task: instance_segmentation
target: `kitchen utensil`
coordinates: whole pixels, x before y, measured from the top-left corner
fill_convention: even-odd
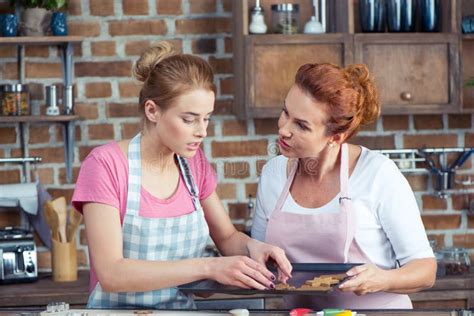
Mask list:
[[[44,205],[44,213],[45,219],[51,230],[51,235],[53,240],[55,240],[60,241],[60,237],[58,232],[59,222],[58,214],[57,214],[51,201],[47,201]]]
[[[82,216],[78,211],[73,208],[69,210],[69,223],[67,229],[67,239],[68,243],[73,241],[76,234],[78,228],[82,221]]]
[[[67,241],[66,227],[67,223],[67,208],[66,201],[65,197],[60,197],[51,201],[53,208],[58,215],[58,230],[61,240],[59,241],[63,242]]]

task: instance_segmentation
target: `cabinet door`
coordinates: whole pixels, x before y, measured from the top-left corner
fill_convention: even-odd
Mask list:
[[[376,34],[370,35],[355,35],[355,62],[367,64],[374,78],[379,91],[382,104],[382,112],[386,114],[425,113],[438,113],[455,112],[459,110],[459,96],[456,92],[459,84],[458,74],[459,54],[457,40],[455,36],[448,34],[392,34],[388,36]]]
[[[275,35],[261,36],[248,36],[245,43],[246,47],[245,74],[245,98],[247,117],[278,117],[287,93],[294,82],[295,73],[301,65],[308,63],[321,63],[326,62],[338,65],[345,65],[347,60],[352,60],[351,50],[348,46],[351,42],[348,37],[338,34],[320,36],[300,35],[285,36]]]

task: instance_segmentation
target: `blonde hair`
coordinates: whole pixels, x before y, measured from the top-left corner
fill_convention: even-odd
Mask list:
[[[132,70],[132,74],[135,79],[143,83],[139,96],[139,110],[143,115],[145,102],[151,100],[164,111],[171,106],[176,98],[186,93],[196,89],[201,88],[215,92],[215,86],[213,82],[213,72],[211,66],[204,60],[196,56],[187,54],[179,54],[169,42],[160,42],[156,46],[150,47],[143,52],[135,64]]]

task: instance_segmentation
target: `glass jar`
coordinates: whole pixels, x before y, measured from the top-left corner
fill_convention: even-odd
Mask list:
[[[27,85],[21,84],[7,84],[2,86],[1,103],[1,114],[7,116],[30,115],[30,108],[29,95]]]
[[[444,276],[446,275],[445,264],[443,260],[444,258],[443,254],[441,254],[438,250],[437,245],[437,241],[434,239],[430,239],[429,242],[435,256],[437,263],[437,267],[436,276],[439,277]]]
[[[299,15],[299,4],[283,3],[281,4],[275,4],[271,6],[272,14],[272,29],[273,33],[286,34],[294,34],[298,33],[300,20]]]
[[[464,248],[444,248],[438,252],[443,255],[443,259],[442,259],[446,273],[446,275],[459,275],[468,274],[470,271],[470,261],[468,251]]]

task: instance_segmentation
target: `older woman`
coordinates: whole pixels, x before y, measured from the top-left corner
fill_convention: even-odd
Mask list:
[[[351,65],[344,69],[330,64],[307,64],[300,67],[296,75],[295,82],[288,93],[278,122],[279,132],[278,144],[282,155],[271,159],[263,169],[258,189],[256,213],[252,230],[252,237],[283,248],[291,262],[342,263],[365,263],[346,271],[349,278],[339,286],[340,290],[319,298],[295,297],[287,300],[287,304],[302,307],[322,308],[327,307],[362,308],[413,308],[407,294],[432,286],[435,280],[436,262],[426,236],[414,195],[409,185],[394,163],[384,156],[363,147],[347,143],[361,125],[374,121],[381,113],[376,90],[365,65]]]

